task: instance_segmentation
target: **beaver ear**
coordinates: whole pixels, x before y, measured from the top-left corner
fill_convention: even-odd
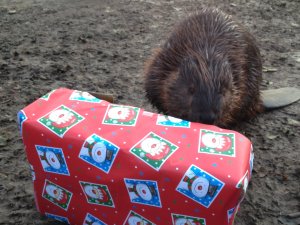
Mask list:
[[[145,61],[144,66],[144,75],[147,75],[148,73],[148,72],[153,65],[155,60],[156,60],[159,54],[161,53],[162,49],[160,48],[155,48],[151,50],[151,56]]]
[[[155,48],[151,50],[152,55],[155,56],[159,54],[162,50],[161,48]]]
[[[299,100],[300,98],[300,89],[290,87],[286,87],[286,88],[273,89],[269,90],[265,90],[261,92],[262,99],[265,110],[269,110],[286,106],[295,102]]]

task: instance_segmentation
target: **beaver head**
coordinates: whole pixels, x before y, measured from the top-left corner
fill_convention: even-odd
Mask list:
[[[164,89],[162,94],[163,98],[163,110],[166,114],[194,122],[200,122],[210,124],[222,125],[222,121],[230,104],[233,88],[231,69],[227,61],[217,56],[215,57],[210,57],[214,60],[208,60],[202,54],[196,53],[198,54],[190,54],[182,60],[177,69],[173,74],[173,76],[166,80]]]
[[[222,127],[228,127],[241,120],[252,117],[261,111],[261,104],[259,87],[261,80],[261,60],[259,50],[254,39],[251,34],[229,16],[217,9],[206,9],[191,16],[181,22],[173,31],[163,46],[147,61],[145,71],[145,82],[146,96],[155,107],[162,113],[194,122],[201,122],[207,124],[213,124]]]

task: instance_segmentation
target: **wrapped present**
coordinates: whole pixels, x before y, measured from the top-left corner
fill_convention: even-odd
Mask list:
[[[71,224],[97,225],[101,224],[132,225],[150,224],[165,225],[171,224],[224,225],[233,224],[234,217],[245,194],[253,165],[253,155],[251,142],[245,137],[237,132],[223,129],[213,126],[195,123],[168,116],[152,113],[136,107],[114,104],[97,98],[86,92],[61,88],[47,94],[28,106],[18,113],[18,120],[33,178],[36,207],[42,214],[54,219]]]

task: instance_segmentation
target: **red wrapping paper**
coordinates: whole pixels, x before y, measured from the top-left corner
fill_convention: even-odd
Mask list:
[[[199,123],[194,123],[146,111],[136,107],[113,104],[96,98],[85,92],[61,88],[48,93],[25,108],[18,113],[18,120],[28,160],[32,173],[36,205],[39,211],[50,218],[71,224],[98,225],[108,224],[149,225],[183,224],[204,225],[224,225],[233,224],[234,217],[245,194],[253,166],[253,155],[251,142],[245,137],[237,132]]]

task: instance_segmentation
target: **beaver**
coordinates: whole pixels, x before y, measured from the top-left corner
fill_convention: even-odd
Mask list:
[[[234,126],[241,121],[250,119],[265,110],[260,89],[262,79],[262,62],[258,45],[254,37],[239,23],[229,15],[216,8],[208,8],[197,12],[185,19],[177,25],[161,48],[157,49],[151,57],[146,61],[144,74],[146,96],[152,104],[162,113],[189,121],[215,125],[226,128]]]

